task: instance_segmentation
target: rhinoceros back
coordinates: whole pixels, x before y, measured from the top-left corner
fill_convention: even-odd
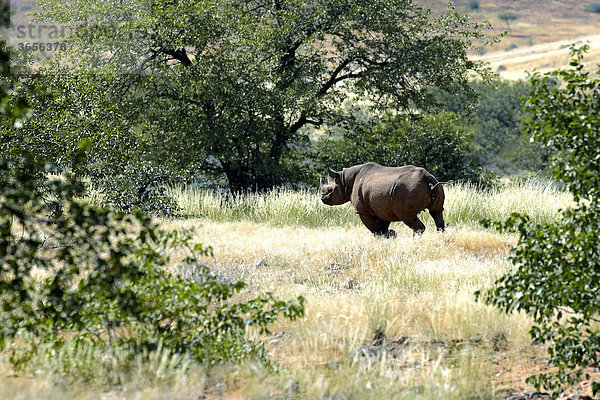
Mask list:
[[[413,166],[393,167],[386,167],[370,163],[365,164],[357,176],[354,184],[352,201],[358,213],[369,214],[388,221],[398,221],[417,214],[428,206],[431,199],[431,193],[428,184],[437,182],[437,180],[423,168]]]

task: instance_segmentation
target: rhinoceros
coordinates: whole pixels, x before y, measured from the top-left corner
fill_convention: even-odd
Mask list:
[[[425,226],[418,216],[421,211],[428,209],[435,222],[438,231],[444,231],[443,206],[445,197],[443,187],[448,182],[440,182],[431,174],[423,168],[410,165],[399,167],[388,167],[373,163],[367,163],[344,168],[340,173],[328,168],[328,176],[326,185],[321,182],[322,202],[328,205],[339,205],[350,201],[363,223],[373,234],[392,238],[396,235],[395,231],[389,230],[389,226],[392,221],[402,221],[413,230],[414,234],[420,234],[424,232]]]

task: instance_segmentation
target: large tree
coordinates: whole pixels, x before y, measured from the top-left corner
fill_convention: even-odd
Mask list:
[[[246,328],[254,324],[264,333],[280,314],[292,320],[304,314],[304,298],[286,302],[277,299],[270,293],[242,302],[231,301],[232,297],[247,286],[242,282],[225,282],[200,262],[200,258],[212,255],[212,249],[192,244],[192,231],[164,232],[148,217],[140,213],[128,215],[94,207],[82,200],[82,184],[74,174],[51,175],[57,160],[43,157],[50,146],[43,139],[33,144],[27,135],[17,135],[28,116],[29,96],[45,99],[32,91],[27,97],[14,96],[26,69],[11,57],[15,54],[0,37],[0,351],[16,371],[25,367],[34,356],[43,357],[50,350],[54,356],[67,350],[69,357],[56,357],[54,367],[61,377],[74,377],[88,381],[101,379],[115,385],[130,380],[131,362],[138,363],[167,354],[176,355],[186,364],[192,359],[205,365],[248,360],[270,363],[262,342],[246,339]],[[170,261],[166,254],[177,248],[188,251],[188,256],[177,265],[182,274],[173,275],[163,269]],[[6,23],[8,9],[0,7],[0,26]],[[85,368],[72,360],[85,360]],[[102,370],[104,365],[110,365],[110,374]]]
[[[161,161],[161,165],[199,166],[201,170],[225,175],[232,190],[263,189],[289,181],[299,169],[293,152],[307,139],[306,126],[325,124],[335,115],[342,101],[353,95],[360,96],[371,104],[403,110],[420,110],[429,106],[428,88],[434,86],[451,93],[469,90],[469,74],[483,72],[482,66],[469,60],[467,54],[472,40],[482,38],[482,26],[453,10],[436,18],[407,0],[144,0],[114,1],[77,0],[69,1],[41,0],[39,17],[76,27],[67,39],[68,49],[53,66],[40,72],[61,91],[52,100],[61,104],[37,119],[38,127],[50,128],[77,141],[90,136],[93,147],[99,139],[106,150],[107,141],[97,137],[100,131],[136,142],[137,155]],[[109,149],[103,153],[108,157],[123,153]]]

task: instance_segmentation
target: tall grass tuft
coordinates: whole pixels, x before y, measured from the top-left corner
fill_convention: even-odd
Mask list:
[[[167,194],[177,202],[186,217],[204,218],[214,221],[237,221],[244,220],[262,223],[267,223],[273,226],[280,226],[299,225],[309,227],[338,226],[356,223],[353,209],[348,204],[341,207],[332,208],[321,203],[319,195],[315,192],[307,190],[292,190],[284,188],[277,188],[264,193],[254,193],[232,194],[179,186],[168,188]]]
[[[166,194],[174,198],[186,217],[204,218],[216,222],[245,220],[277,226],[302,226],[309,227],[354,226],[362,224],[349,203],[341,206],[332,207],[322,204],[317,190],[294,190],[280,188],[264,193],[229,194],[182,186],[169,187]],[[559,191],[552,181],[526,181],[518,183],[512,183],[490,190],[483,190],[472,184],[452,184],[445,187],[446,196],[444,218],[450,225],[477,226],[483,218],[498,221],[505,220],[510,214],[515,212],[528,214],[533,221],[542,223],[551,221],[556,218],[558,210],[569,207],[572,203],[570,195]],[[433,226],[432,219],[423,213],[421,218],[428,226]]]
[[[157,385],[170,385],[180,383],[185,377],[193,361],[184,355],[172,353],[159,343],[156,350],[150,351],[137,352],[124,348],[104,348],[87,343],[80,343],[66,342],[65,346],[58,350],[46,345],[41,345],[25,372],[59,377],[66,382],[81,382],[93,385],[118,385],[124,387],[130,386],[145,387]]]
[[[446,188],[445,219],[452,224],[472,226],[478,225],[481,220],[486,219],[497,221],[503,221],[513,213],[528,214],[533,222],[542,223],[553,221],[557,216],[559,210],[570,207],[573,203],[571,195],[559,190],[554,182],[546,180],[541,181],[531,180],[522,182],[510,183],[500,187],[489,190],[481,190],[472,184],[464,184],[452,185]]]

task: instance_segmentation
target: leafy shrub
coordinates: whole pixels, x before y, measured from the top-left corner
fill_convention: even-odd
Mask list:
[[[587,12],[600,13],[600,2],[594,2],[590,4],[589,4],[584,7],[584,11]]]
[[[15,71],[16,67],[10,63],[11,49],[7,46],[5,41],[0,41],[0,101],[0,121],[2,129],[0,129],[0,145],[5,142],[4,133],[3,131],[12,125],[20,125],[23,119],[26,115],[28,111],[28,103],[24,96],[8,96],[8,92],[13,92],[15,88],[15,82],[17,78]],[[3,19],[6,11],[0,8],[0,19]],[[5,21],[0,21],[0,29],[4,28]],[[0,149],[3,150],[4,145]]]
[[[468,160],[470,132],[466,129],[458,115],[447,112],[438,114],[413,116],[385,114],[380,120],[370,116],[355,118],[345,124],[341,137],[336,138],[333,131],[317,144],[317,159],[318,171],[325,171],[327,167],[338,169],[371,161],[390,166],[398,166],[410,164],[424,167],[441,181],[451,180],[474,181],[481,183],[490,183],[491,176],[487,176],[485,171]]]
[[[27,73],[21,74],[17,93],[28,95],[31,116],[25,120],[21,126],[3,131],[2,150],[11,153],[21,145],[53,162],[59,172],[70,170],[85,178],[91,189],[102,193],[102,205],[112,207],[125,212],[132,212],[134,208],[153,215],[172,215],[177,211],[174,203],[164,195],[164,186],[168,183],[183,183],[192,176],[189,170],[182,170],[173,159],[182,157],[173,156],[174,150],[163,144],[164,137],[151,137],[148,131],[154,129],[149,123],[130,126],[128,118],[132,117],[119,112],[100,95],[92,99],[89,94],[80,98],[63,89],[79,83],[83,79],[80,75],[72,74],[58,76],[54,70],[46,71],[38,70],[35,74]],[[106,116],[111,114],[116,121],[109,121]],[[106,82],[115,77],[101,76]],[[101,104],[94,107],[96,101]],[[81,152],[82,147],[88,151]]]
[[[600,148],[600,106],[597,95],[600,90],[600,79],[591,73],[583,71],[582,57],[588,46],[579,49],[571,48],[571,69],[557,70],[543,76],[537,73],[532,76],[532,90],[528,102],[533,118],[527,122],[527,128],[534,138],[553,150],[551,163],[555,177],[562,181],[577,203],[573,208],[564,210],[558,221],[540,225],[532,223],[527,215],[513,215],[506,223],[496,225],[499,229],[519,232],[520,237],[511,259],[517,270],[500,278],[494,288],[485,293],[485,301],[507,311],[524,311],[535,320],[530,333],[536,343],[548,343],[549,361],[557,370],[530,377],[527,381],[539,388],[544,387],[553,391],[553,397],[557,397],[569,386],[577,385],[582,379],[591,379],[588,367],[597,367],[600,359],[600,331],[597,323],[600,315],[600,303],[597,296],[600,291],[600,250],[598,238],[600,215]],[[600,382],[594,381],[591,389],[595,395],[600,392]],[[563,81],[564,85],[556,86],[555,79]]]
[[[38,184],[36,171],[44,165],[28,159],[19,161],[4,160],[0,166],[2,189],[0,196],[0,317],[0,347],[11,349],[11,361],[17,368],[26,364],[40,344],[50,344],[57,350],[67,342],[90,343],[107,349],[124,348],[151,351],[160,343],[174,353],[185,354],[201,363],[209,365],[226,361],[239,361],[251,357],[267,362],[262,343],[245,340],[245,326],[256,325],[263,331],[281,314],[293,319],[303,314],[303,300],[283,302],[268,294],[243,302],[233,302],[230,298],[246,287],[243,282],[222,282],[205,266],[201,264],[198,257],[210,255],[210,249],[191,245],[191,232],[163,232],[148,218],[138,212],[131,215],[98,209],[71,199],[80,194],[81,186],[61,179],[49,179],[43,184],[63,203],[62,214],[54,218],[45,217],[49,208],[35,189]],[[187,250],[189,255],[180,263],[179,270],[193,274],[193,280],[163,270],[169,262],[168,253],[180,248]]]
[[[87,175],[93,183],[88,187],[98,191],[102,196],[102,205],[112,207],[125,212],[130,213],[137,209],[147,214],[163,216],[171,216],[178,213],[178,208],[174,201],[166,195],[166,185],[181,181],[174,170],[150,161],[133,160],[126,164],[121,165],[118,172],[115,165],[109,167],[101,171],[97,169],[87,168]]]

